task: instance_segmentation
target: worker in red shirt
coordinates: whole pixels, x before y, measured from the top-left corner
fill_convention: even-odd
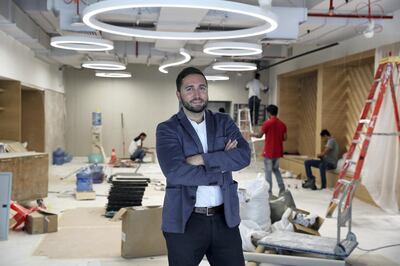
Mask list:
[[[282,121],[277,118],[278,111],[278,107],[275,105],[268,105],[267,110],[268,120],[265,121],[260,129],[259,133],[252,133],[251,135],[252,137],[261,138],[265,133],[265,141],[263,153],[264,159],[265,171],[265,175],[266,179],[269,184],[269,193],[272,197],[272,172],[274,173],[279,187],[279,196],[285,191],[285,186],[281,174],[279,170],[279,158],[283,157],[283,143],[287,138],[287,130],[286,126]]]

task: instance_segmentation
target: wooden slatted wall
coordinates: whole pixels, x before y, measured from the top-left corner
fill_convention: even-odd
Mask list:
[[[315,154],[315,142],[316,120],[317,89],[317,71],[297,79],[298,83],[301,87],[300,92],[300,96],[299,100],[300,107],[297,111],[299,122],[299,140],[298,147],[299,153],[303,155],[314,156]]]

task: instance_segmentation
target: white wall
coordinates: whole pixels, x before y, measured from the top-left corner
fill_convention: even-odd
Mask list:
[[[354,54],[373,49],[375,49],[384,45],[393,44],[400,41],[400,10],[396,12],[395,11],[393,20],[384,24],[383,31],[376,34],[373,38],[368,39],[361,35],[345,41],[340,42],[339,45],[304,56],[281,64],[271,68],[267,71],[263,71],[261,72],[270,76],[268,81],[270,88],[272,88],[271,96],[270,100],[276,103],[277,99],[277,76],[281,74],[315,65]],[[301,45],[296,45],[293,50],[293,55],[297,55],[320,47],[315,46],[313,47]]]
[[[49,89],[64,93],[64,88],[62,71],[59,71],[57,65],[51,65],[36,58],[31,50],[4,33],[0,30],[0,78],[4,78],[18,80],[24,85],[43,90]]]
[[[102,112],[103,128],[103,145],[108,155],[112,148],[116,148],[117,155],[122,155],[122,145],[121,112],[124,116],[126,137],[126,147],[128,147],[131,139],[143,131],[147,133],[148,137],[145,142],[146,146],[155,147],[155,132],[157,124],[169,118],[178,111],[178,102],[175,94],[176,88],[175,81],[177,74],[181,69],[170,69],[170,74],[161,74],[156,66],[130,65],[128,69],[134,76],[129,79],[96,78],[93,71],[85,70],[68,69],[65,74],[66,86],[67,111],[66,134],[68,151],[76,155],[88,155],[91,151],[91,113],[98,110]],[[247,73],[240,76],[234,74],[230,75],[231,79],[227,81],[209,82],[209,101],[232,101],[232,103],[247,103],[248,92],[244,90],[245,84],[253,77],[253,73]]]

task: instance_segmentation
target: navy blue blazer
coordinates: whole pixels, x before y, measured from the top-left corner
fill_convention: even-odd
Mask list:
[[[196,200],[197,187],[201,185],[219,185],[222,189],[226,222],[229,227],[235,227],[240,223],[239,210],[239,202],[237,192],[237,182],[233,180],[231,171],[237,171],[249,165],[251,158],[250,147],[229,115],[221,113],[216,113],[206,110],[206,121],[208,153],[204,153],[200,139],[182,109],[167,121],[158,124],[156,134],[156,149],[159,163],[167,182],[162,219],[162,228],[163,232],[181,233],[185,232],[185,226],[193,210]],[[205,166],[194,166],[186,163],[185,158],[197,154],[202,154]],[[229,139],[238,141],[237,148],[224,152],[225,145]]]

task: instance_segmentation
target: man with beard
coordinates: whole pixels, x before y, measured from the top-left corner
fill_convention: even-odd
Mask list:
[[[212,266],[217,265],[243,266],[244,262],[241,239],[238,227],[240,222],[239,211],[239,203],[237,193],[237,182],[232,179],[231,171],[237,171],[250,164],[250,147],[229,115],[221,113],[213,113],[207,109],[208,97],[208,85],[203,73],[196,68],[190,67],[181,71],[176,79],[177,97],[182,106],[181,110],[168,120],[159,124],[157,128],[156,139],[156,147],[159,163],[167,182],[162,221],[162,230],[167,243],[169,265],[178,266],[194,266],[199,264],[205,255]]]

